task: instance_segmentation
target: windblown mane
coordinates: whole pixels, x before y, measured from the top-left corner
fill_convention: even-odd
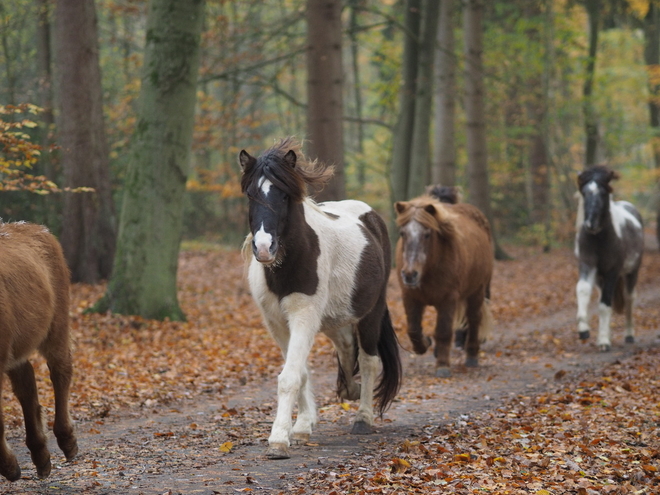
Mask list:
[[[307,195],[307,184],[317,191],[322,189],[334,173],[334,167],[324,165],[316,160],[308,161],[302,151],[302,144],[292,137],[288,137],[281,140],[272,147],[263,152],[256,160],[250,162],[244,169],[241,181],[241,190],[251,198],[258,197],[258,190],[260,186],[259,180],[262,176],[271,181],[274,186],[287,194],[297,203],[302,202]],[[295,152],[295,160],[291,161],[287,158],[290,151]]]
[[[448,210],[445,204],[430,196],[425,195],[413,199],[407,202],[407,208],[397,215],[396,224],[400,227],[409,223],[410,221],[415,220],[425,227],[433,230],[444,235],[452,235],[455,231],[455,227],[452,221],[453,215]]]

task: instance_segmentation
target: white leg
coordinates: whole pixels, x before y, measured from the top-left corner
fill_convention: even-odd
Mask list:
[[[603,351],[609,351],[611,347],[610,328],[612,308],[600,302],[599,307],[599,323],[598,346]]]
[[[577,313],[578,331],[581,339],[585,340],[589,338],[589,329],[590,331],[588,309],[596,276],[596,270],[593,269],[586,273],[581,272],[579,280],[576,287],[577,299],[577,304],[578,308]]]
[[[304,443],[308,442],[313,428],[317,422],[316,411],[316,406],[311,384],[311,377],[306,365],[303,370],[302,383],[298,395],[298,415],[292,430],[292,440],[296,443]]]
[[[313,398],[310,402],[307,390],[300,393],[302,387],[308,388],[308,380],[303,377],[307,372],[307,359],[314,341],[314,338],[320,327],[320,322],[314,308],[308,306],[303,308],[297,296],[294,301],[289,300],[283,308],[285,313],[289,315],[290,336],[283,369],[278,378],[278,404],[276,416],[269,439],[269,449],[266,455],[271,458],[289,458],[290,435],[292,430],[292,413],[296,400],[303,396],[302,412],[310,420],[316,417],[316,411],[310,412],[310,408],[314,408]],[[295,311],[287,311],[287,306]]]
[[[360,385],[355,380],[353,374],[355,355],[355,350],[356,340],[354,326],[348,326],[337,329],[323,331],[331,340],[338,355],[339,364],[342,368],[346,383],[346,387],[342,387],[337,391],[340,398],[346,400],[358,400],[360,397]]]
[[[360,404],[353,427],[352,433],[357,434],[364,434],[371,433],[371,429],[374,419],[373,404],[374,386],[379,369],[380,359],[377,355],[370,356],[360,348],[358,357],[360,366],[361,381]]]

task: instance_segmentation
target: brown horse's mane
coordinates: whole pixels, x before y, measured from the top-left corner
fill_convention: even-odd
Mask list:
[[[455,234],[456,230],[454,223],[456,216],[450,211],[446,203],[443,203],[434,197],[428,195],[424,195],[403,203],[406,208],[398,214],[396,221],[398,227],[408,224],[410,221],[415,220],[423,226],[444,235],[450,236]]]
[[[249,164],[245,167],[241,181],[242,190],[250,197],[256,197],[259,186],[258,181],[260,177],[264,176],[273,183],[275,187],[282,190],[297,202],[301,202],[307,195],[307,184],[317,191],[322,189],[334,174],[334,167],[326,165],[315,160],[308,160],[302,151],[302,143],[291,136],[282,139],[273,146],[265,151],[256,159],[251,160]],[[287,157],[291,150],[295,155],[294,167]]]

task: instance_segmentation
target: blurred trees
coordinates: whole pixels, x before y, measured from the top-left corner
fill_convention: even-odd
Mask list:
[[[501,236],[544,246],[572,239],[576,172],[584,166],[587,154],[585,103],[588,99],[597,127],[597,160],[606,162],[624,174],[615,193],[638,204],[649,221],[656,215],[652,198],[657,176],[653,145],[657,132],[650,121],[658,80],[657,64],[643,54],[658,43],[648,41],[658,19],[652,13],[656,0],[600,0],[597,57],[589,57],[589,17],[586,0],[498,0],[483,3],[483,93],[488,183],[495,231]],[[238,186],[237,152],[242,148],[267,148],[274,139],[289,135],[312,140],[308,127],[307,0],[239,1],[208,2],[201,41],[201,56],[190,173],[186,185],[183,227],[186,238],[205,237],[238,245],[245,234],[245,205]],[[391,199],[406,199],[413,136],[419,64],[418,44],[423,39],[423,10],[429,0],[346,0],[342,9],[343,157],[346,196],[366,200],[386,216],[391,216]],[[97,0],[100,58],[113,198],[121,205],[131,156],[131,141],[136,131],[146,20],[146,0]],[[40,102],[39,87],[45,73],[37,56],[38,2],[26,0],[1,1],[0,102]],[[447,102],[455,104],[454,124],[455,174],[439,179],[461,185],[470,198],[465,94],[467,90],[462,2],[454,1],[450,25],[438,32],[454,34],[455,44],[444,53],[455,62],[455,95],[447,100],[419,107],[441,117]],[[8,219],[49,219],[39,202],[18,193],[0,194],[0,215]],[[450,157],[435,136],[441,125],[434,119],[427,124],[428,158],[414,163],[427,168],[414,179],[437,180],[437,159]],[[60,153],[42,152],[51,158],[52,178],[62,185]],[[588,61],[595,61],[590,97],[584,98]],[[38,128],[26,131],[41,143]]]

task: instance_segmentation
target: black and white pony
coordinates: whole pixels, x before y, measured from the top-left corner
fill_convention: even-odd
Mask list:
[[[391,252],[386,225],[379,215],[363,202],[350,200],[317,204],[305,194],[307,185],[322,187],[332,175],[332,170],[314,162],[306,162],[300,150],[300,144],[287,137],[255,159],[244,150],[238,156],[243,171],[241,186],[249,201],[249,224],[251,233],[246,240],[245,249],[253,252],[248,269],[249,287],[269,330],[283,352],[285,362],[278,379],[278,406],[270,437],[267,457],[274,459],[288,458],[290,442],[304,443],[308,441],[317,417],[307,361],[316,334],[321,330],[331,339],[337,352],[339,364],[337,393],[342,399],[361,400],[351,433],[358,434],[371,433],[374,419],[373,400],[377,400],[379,414],[383,413],[394,398],[400,385],[401,369],[398,345],[386,303],[386,288],[391,266]],[[292,413],[296,401],[299,408],[296,422],[292,427]],[[359,368],[361,385],[353,377]],[[380,356],[382,375],[377,386]]]
[[[611,349],[610,323],[612,308],[618,313],[626,313],[625,343],[634,343],[634,330],[632,318],[632,310],[638,273],[641,264],[644,245],[642,219],[639,213],[631,203],[624,201],[613,201],[611,197],[612,189],[610,181],[619,178],[618,174],[604,166],[594,166],[580,173],[577,180],[580,194],[576,226],[576,238],[575,253],[579,260],[579,280],[576,287],[578,308],[577,315],[579,338],[586,341],[589,337],[588,307],[594,285],[597,284],[600,290],[598,346],[603,352]]]

